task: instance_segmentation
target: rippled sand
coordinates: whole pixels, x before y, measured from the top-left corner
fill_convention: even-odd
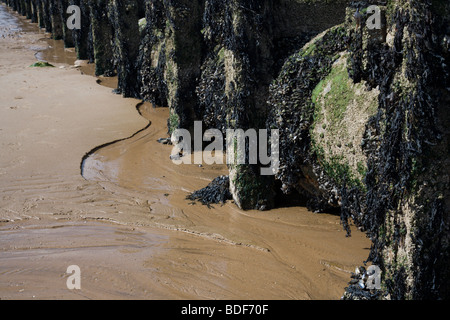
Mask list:
[[[204,187],[214,178],[227,172],[225,166],[176,166],[168,159],[172,148],[156,141],[166,136],[167,109],[157,108],[112,94],[115,79],[100,79],[82,74],[73,64],[73,50],[64,50],[61,41],[52,41],[34,25],[24,24],[24,18],[13,18],[4,5],[0,6],[0,298],[5,299],[339,299],[350,278],[350,273],[368,257],[370,241],[354,228],[352,238],[346,238],[337,216],[325,214],[314,214],[301,207],[282,208],[266,212],[241,211],[231,202],[210,208],[185,200],[187,193]],[[66,285],[68,265],[78,265],[81,270],[81,290],[69,290]],[[29,68],[36,60],[35,55],[54,64],[56,68]],[[81,161],[87,153],[102,145],[85,162],[84,179],[81,175]],[[91,74],[93,65],[84,65],[81,72]]]

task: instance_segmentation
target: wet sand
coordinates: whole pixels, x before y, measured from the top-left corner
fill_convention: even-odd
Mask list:
[[[113,94],[114,79],[98,79],[89,75],[93,69],[92,65],[84,66],[81,71],[73,67],[74,51],[64,49],[61,41],[49,40],[47,34],[20,18],[13,19],[5,5],[0,6],[0,299],[340,299],[350,278],[350,273],[368,257],[370,242],[362,233],[353,228],[353,237],[346,238],[338,216],[326,214],[314,214],[301,207],[282,208],[266,212],[241,211],[231,202],[209,208],[185,200],[187,193],[204,187],[214,178],[227,172],[225,166],[174,165],[169,159],[171,147],[157,142],[158,138],[167,137],[168,109],[158,108]],[[81,290],[69,290],[66,286],[68,265],[78,265],[81,270]],[[36,60],[35,55],[54,64],[56,68],[29,68]],[[87,153],[101,145],[107,145],[89,154],[81,174],[81,162]],[[17,29],[17,25],[24,27],[26,32]]]

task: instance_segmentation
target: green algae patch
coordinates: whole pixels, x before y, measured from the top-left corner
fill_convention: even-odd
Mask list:
[[[365,192],[364,180],[367,169],[366,165],[367,159],[360,145],[365,133],[365,125],[369,119],[377,113],[378,107],[378,90],[374,89],[369,92],[365,90],[365,83],[354,83],[349,77],[347,70],[347,55],[343,54],[334,64],[330,72],[316,87],[312,93],[312,101],[315,105],[314,122],[310,131],[312,149],[316,154],[319,162],[325,173],[339,185],[346,185],[359,188]]]
[[[33,64],[29,66],[31,67],[55,67],[55,66],[47,62],[43,61],[39,61]]]

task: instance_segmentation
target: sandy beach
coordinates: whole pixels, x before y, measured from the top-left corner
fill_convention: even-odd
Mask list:
[[[190,192],[203,188],[214,178],[227,173],[226,166],[175,165],[170,160],[171,146],[158,143],[158,139],[167,137],[168,110],[111,93],[114,79],[98,79],[90,75],[92,65],[75,68],[73,50],[63,48],[62,41],[49,40],[49,35],[0,4],[0,299],[334,299],[340,299],[350,279],[350,274],[367,259],[371,241],[354,227],[352,237],[346,238],[339,216],[328,214],[314,214],[301,207],[281,208],[265,212],[240,210],[231,202],[210,208],[184,199]],[[81,272],[81,290],[71,290],[66,287],[67,269],[71,265],[79,265]],[[36,56],[53,64],[53,68],[29,67],[38,60]],[[81,176],[81,162],[88,153],[87,159]]]

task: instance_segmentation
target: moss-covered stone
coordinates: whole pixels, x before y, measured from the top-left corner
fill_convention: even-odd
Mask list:
[[[315,105],[314,120],[310,133],[312,147],[315,151],[318,159],[326,174],[334,180],[339,185],[347,185],[365,190],[364,183],[367,158],[362,149],[361,144],[365,130],[365,125],[371,116],[377,115],[378,107],[378,90],[366,91],[364,83],[355,83],[349,78],[346,64],[347,58],[344,53],[333,65],[330,74],[321,81],[312,92],[312,101]]]
[[[316,127],[314,117],[324,116],[317,112],[313,101],[317,101],[324,88],[325,80],[333,69],[333,63],[340,57],[339,53],[345,50],[344,40],[346,33],[342,25],[329,30],[315,38],[302,49],[287,59],[277,78],[271,86],[269,101],[271,105],[271,113],[267,124],[267,128],[276,128],[280,130],[280,169],[276,177],[281,180],[283,192],[290,193],[295,190],[309,198],[309,207],[316,212],[339,206],[335,184],[331,182],[329,177],[322,174],[323,170],[318,161],[319,151],[325,149],[318,144],[311,144],[311,128]],[[335,72],[329,77],[334,79],[336,74],[342,79],[342,73]],[[320,122],[317,128],[322,126],[326,122]],[[318,132],[319,139],[322,132]],[[314,50],[309,49],[314,45]],[[329,107],[334,112],[335,108]],[[318,181],[321,176],[323,181]]]

